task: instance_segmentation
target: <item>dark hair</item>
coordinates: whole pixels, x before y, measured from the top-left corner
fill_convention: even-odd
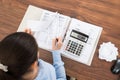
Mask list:
[[[3,72],[5,71],[0,70],[0,80],[22,80],[23,73],[24,74],[25,74],[32,64],[33,63],[37,60],[37,57],[38,47],[36,42],[32,35],[22,32],[17,32],[12,34],[11,34],[4,38],[0,43],[0,63],[4,64],[4,65],[8,66],[8,72]]]

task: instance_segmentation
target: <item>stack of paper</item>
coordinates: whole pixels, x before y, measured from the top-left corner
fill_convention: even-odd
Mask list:
[[[116,60],[117,58],[118,52],[118,48],[114,47],[116,46],[110,42],[106,42],[108,43],[104,43],[100,46],[99,53],[99,58],[110,62],[113,60]]]
[[[27,20],[27,26],[34,32],[33,36],[34,36],[37,42],[39,47],[42,48],[46,49],[51,50],[52,46],[52,39],[57,37],[59,36],[63,37],[67,28],[68,24],[68,21],[71,19],[67,16],[65,16],[60,14],[56,12],[55,14],[55,12],[51,12],[46,10],[44,10],[40,18],[40,20]]]

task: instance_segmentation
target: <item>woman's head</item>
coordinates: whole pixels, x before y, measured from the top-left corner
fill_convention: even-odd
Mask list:
[[[8,66],[8,70],[9,71],[5,72],[4,71],[0,69],[0,80],[9,80],[18,79],[22,79],[22,76],[27,72],[29,72],[29,69],[34,62],[37,61],[38,57],[37,58],[38,47],[36,42],[34,38],[29,34],[22,32],[18,32],[11,34],[4,38],[0,43],[0,63],[2,63],[4,65]],[[9,78],[14,78],[12,79]]]

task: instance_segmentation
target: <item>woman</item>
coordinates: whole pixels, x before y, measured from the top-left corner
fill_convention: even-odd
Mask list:
[[[52,42],[52,46],[53,52],[52,50],[53,61],[53,65],[50,64],[40,59],[39,58],[38,50],[38,46],[35,40],[31,34],[30,36],[31,31],[27,29],[26,32],[28,33],[22,32],[17,32],[9,35],[3,39],[0,43],[0,80],[66,80],[66,76],[64,68],[64,64],[61,59],[61,55],[59,49],[60,49],[62,45],[62,41],[60,37],[55,39],[54,38]]]

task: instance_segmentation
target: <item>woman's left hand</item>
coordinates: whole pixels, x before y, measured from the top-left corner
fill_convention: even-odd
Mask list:
[[[30,28],[27,28],[23,31],[25,32],[32,35],[32,32]]]

